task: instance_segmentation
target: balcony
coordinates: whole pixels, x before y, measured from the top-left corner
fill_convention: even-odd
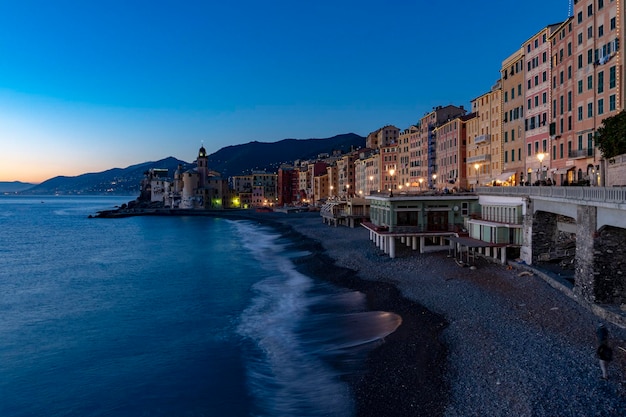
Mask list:
[[[571,150],[568,153],[568,157],[571,159],[580,159],[584,158],[593,157],[594,155],[594,148],[589,148],[585,149]]]
[[[490,142],[491,135],[489,134],[485,134],[476,137],[474,142],[476,145],[485,144]]]
[[[477,162],[489,162],[490,160],[490,154],[482,154],[484,155],[479,155],[471,157],[468,157],[466,162],[469,164],[471,164]]]

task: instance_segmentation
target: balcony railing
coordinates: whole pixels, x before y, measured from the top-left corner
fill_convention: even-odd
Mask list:
[[[467,158],[467,163],[469,164],[477,162],[486,162],[490,161],[490,154],[481,154],[483,155],[478,155],[471,157]]]
[[[482,134],[484,135],[477,136],[474,141],[476,145],[482,144],[485,143],[489,143],[491,135],[489,134]]]
[[[583,158],[592,157],[594,156],[594,149],[596,148],[588,148],[586,149],[570,150],[568,153],[568,157],[571,159],[579,159]]]
[[[583,205],[591,205],[601,203],[622,204],[626,203],[626,187],[571,187],[549,186],[530,187],[524,186],[516,187],[477,187],[476,194],[492,195],[523,196],[568,199]]]

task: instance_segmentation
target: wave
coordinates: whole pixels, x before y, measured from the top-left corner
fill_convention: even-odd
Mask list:
[[[242,242],[267,277],[253,285],[254,296],[250,305],[241,316],[237,331],[244,339],[248,385],[255,403],[255,416],[319,416],[324,415],[349,416],[354,414],[354,404],[349,385],[340,377],[354,371],[355,365],[362,368],[366,353],[400,325],[401,317],[393,313],[378,311],[365,311],[365,296],[361,293],[338,288],[315,280],[298,272],[287,249],[288,242],[282,242],[280,236],[267,229],[241,222],[236,225]]]

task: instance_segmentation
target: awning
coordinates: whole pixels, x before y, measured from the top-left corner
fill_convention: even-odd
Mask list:
[[[496,181],[498,181],[502,182],[506,181],[512,176],[516,174],[515,170],[514,172],[507,172],[503,173],[496,177]]]
[[[559,168],[561,169],[556,169],[552,171],[554,175],[555,174],[565,174],[569,171],[568,170],[567,168]]]

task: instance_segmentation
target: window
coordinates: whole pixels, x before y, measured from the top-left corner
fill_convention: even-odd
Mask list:
[[[604,1],[602,0],[598,0],[598,10],[602,9],[604,6]]]
[[[578,63],[578,67],[576,68],[581,69],[583,66],[583,58],[582,54],[579,54],[577,58]]]
[[[593,57],[594,53],[593,49],[589,49],[587,52],[587,62],[588,64],[592,64],[594,62]]]
[[[564,148],[563,143],[560,143],[559,146],[559,157],[562,159],[564,156]]]
[[[604,76],[603,71],[600,71],[597,76],[597,92],[599,93],[603,93],[603,78],[604,80],[603,74]]]
[[[513,128],[511,131],[511,142],[515,141],[515,131]]]
[[[546,63],[547,61],[547,52],[543,52],[542,57],[542,63]]]
[[[580,106],[578,108],[578,121],[582,121],[583,119],[583,108],[584,107]]]
[[[559,79],[561,86],[564,82],[564,72],[562,71],[560,71],[559,78]]]
[[[542,74],[542,81],[545,82],[547,81],[547,71],[544,71]]]
[[[560,98],[560,114],[563,115],[564,111],[564,96],[561,95]]]
[[[593,37],[593,26],[589,26],[587,29],[587,38],[590,39]]]
[[[539,105],[539,96],[535,96],[534,99],[534,103],[535,107],[538,107]]]
[[[604,112],[604,101],[602,98],[598,100],[598,105],[597,109],[598,115],[602,115]]]
[[[593,6],[591,3],[589,6],[588,4],[587,13],[588,17],[593,15]]]
[[[580,95],[583,91],[583,82],[582,80],[578,80],[578,92]]]
[[[534,78],[534,84],[536,87],[539,83],[539,77],[537,74]]]
[[[567,78],[569,81],[572,77],[572,67],[570,66],[568,66],[567,73]]]
[[[527,104],[527,109],[529,109],[529,111],[532,107],[531,108],[532,104],[531,99],[528,99]]]
[[[508,151],[504,151],[504,162],[507,163],[508,163]]]
[[[588,103],[587,106],[587,112],[588,118],[592,118],[593,116],[593,103]]]
[[[548,93],[544,92],[542,94],[542,104],[547,104],[547,94]]]
[[[615,95],[611,95],[610,97],[609,95],[609,111],[613,111],[616,110],[616,97]]]
[[[504,94],[504,101],[505,103],[508,102],[508,92],[505,91]]]
[[[603,25],[600,25],[598,28],[598,37],[602,37],[603,35],[604,30]]]
[[[582,23],[583,18],[582,11],[578,13],[577,18],[577,22],[578,24]],[[529,47],[528,52],[530,52],[530,44]]]
[[[528,89],[531,89],[532,85],[531,87],[531,80],[528,80]]]
[[[506,130],[504,133],[504,142],[507,143],[508,143],[508,133]]]
[[[571,131],[572,129],[572,117],[570,116],[568,116],[568,130]]]
[[[527,148],[528,148],[527,151],[527,156],[531,156],[532,154],[532,148],[530,143],[528,143]]]
[[[609,71],[610,71],[609,76],[609,88],[615,88],[616,86],[616,67],[614,66],[612,66]]]
[[[590,74],[587,78],[587,89],[589,90],[593,89],[593,76],[591,75]]]
[[[522,84],[520,84],[522,83],[518,84],[518,95],[521,96],[522,94]]]
[[[579,45],[581,45],[583,41],[583,36],[582,32],[577,35],[578,46]]]
[[[568,57],[572,55],[572,45],[570,41],[567,45],[567,55]]]
[[[583,139],[582,135],[579,135],[578,138],[578,150],[582,150],[583,148]]]
[[[511,99],[513,100],[515,97],[515,90],[513,87],[511,90]]]
[[[615,30],[616,28],[616,18],[614,17],[610,19],[610,30]]]
[[[567,111],[571,111],[572,109],[572,93],[570,90],[567,94]]]

